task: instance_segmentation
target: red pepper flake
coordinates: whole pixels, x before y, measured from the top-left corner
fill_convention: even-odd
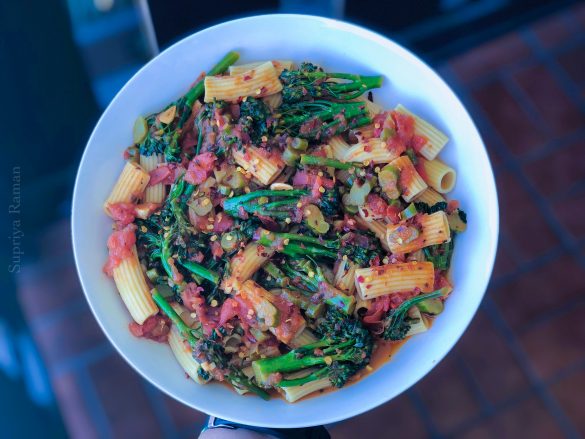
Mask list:
[[[358,282],[362,283],[362,281],[363,283],[365,279],[364,277],[360,275],[360,276],[357,277]]]

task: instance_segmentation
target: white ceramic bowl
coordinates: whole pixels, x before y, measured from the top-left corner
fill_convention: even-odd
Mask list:
[[[493,175],[486,151],[478,132],[466,110],[456,96],[434,71],[412,54],[392,41],[361,27],[329,19],[298,15],[268,15],[241,19],[220,24],[187,37],[163,52],[140,70],[115,97],[98,122],[87,144],[78,172],[73,201],[72,222],[73,243],[78,272],[86,297],[102,329],[119,352],[141,375],[172,397],[198,410],[234,421],[258,426],[295,427],[332,423],[367,411],[395,397],[421,379],[446,355],[463,333],[474,315],[485,292],[494,262],[498,232],[498,205]],[[188,381],[167,346],[133,337],[128,330],[130,318],[111,280],[101,272],[107,256],[106,241],[111,229],[111,221],[103,214],[102,205],[123,166],[122,155],[124,148],[131,144],[133,123],[136,117],[156,111],[186,91],[194,79],[232,49],[240,50],[242,62],[269,59],[309,60],[325,66],[328,70],[385,75],[384,88],[374,91],[375,100],[390,108],[400,102],[441,128],[451,139],[440,157],[456,168],[458,175],[456,189],[451,195],[459,200],[469,216],[469,229],[458,240],[453,262],[454,292],[430,330],[409,340],[391,361],[359,382],[337,391],[290,405],[277,398],[267,402],[257,398],[240,396],[220,384],[201,386]]]

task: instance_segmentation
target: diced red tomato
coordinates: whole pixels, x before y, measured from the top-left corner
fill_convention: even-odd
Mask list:
[[[218,241],[214,241],[211,245],[211,251],[214,258],[220,258],[224,253],[223,249],[222,249],[221,245]]]
[[[317,173],[312,173],[302,170],[300,170],[294,175],[292,184],[296,187],[313,187],[317,178],[320,178],[320,185],[327,189],[331,189],[335,186],[333,180],[326,177],[318,177]]]
[[[172,173],[171,169],[169,165],[162,165],[149,172],[150,178],[149,183],[148,181],[148,186],[153,186],[160,183],[164,182]]]
[[[227,231],[231,229],[234,224],[234,220],[229,216],[222,212],[219,212],[215,217],[214,222],[214,226],[213,231],[217,233],[222,233]]]
[[[279,310],[280,316],[280,321],[278,326],[274,329],[274,333],[277,339],[285,344],[290,342],[301,329],[305,322],[300,313],[299,309],[291,303],[284,299],[278,296],[274,296],[271,300],[274,306]]]
[[[118,203],[109,204],[107,208],[108,211],[113,220],[118,222],[123,225],[129,224],[133,222],[135,218],[135,204],[131,203],[120,202]]]
[[[159,342],[163,343],[167,341],[169,330],[170,332],[170,321],[166,317],[159,315],[154,315],[145,320],[142,326],[135,322],[131,322],[129,325],[129,329],[132,334],[137,337],[142,337]]]
[[[205,152],[194,157],[190,162],[184,178],[189,184],[201,184],[207,179],[213,169],[217,157],[212,152]]]
[[[109,256],[107,261],[102,270],[109,276],[113,276],[113,269],[117,267],[123,260],[129,258],[134,253],[132,253],[136,240],[135,231],[137,227],[133,224],[129,224],[121,229],[113,232],[110,236],[107,242],[107,246],[109,251]]]
[[[369,194],[366,199],[366,203],[369,210],[371,210],[374,215],[381,216],[388,218],[391,222],[396,223],[400,221],[399,215],[400,209],[398,206],[390,205],[382,198],[376,194]]]

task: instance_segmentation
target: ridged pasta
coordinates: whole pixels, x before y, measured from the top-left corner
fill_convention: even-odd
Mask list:
[[[351,146],[340,136],[334,136],[328,140],[328,145],[332,154],[332,158],[343,161],[347,153]]]
[[[274,181],[287,165],[284,162],[279,156],[275,155],[268,158],[259,152],[258,148],[251,146],[247,146],[246,151],[233,149],[232,152],[233,157],[237,164],[251,174],[264,185],[268,185]]]
[[[270,61],[268,61],[250,70],[235,75],[227,76],[207,76],[204,81],[205,91],[204,102],[211,102],[218,100],[222,100],[230,102],[237,102],[244,98],[249,96],[259,98],[280,92],[282,88],[278,72]]]
[[[421,292],[429,292],[433,291],[434,281],[434,268],[432,262],[406,262],[373,267],[357,269],[355,280],[358,293],[362,299],[372,299],[379,296],[400,292],[409,291],[419,288]]]
[[[263,97],[263,99],[264,103],[272,110],[274,110],[280,106],[282,102],[282,93],[276,93],[271,95]]]
[[[356,264],[349,260],[341,260],[338,264],[337,269],[335,273],[334,282],[335,287],[343,291],[347,294],[353,294],[355,287],[354,277],[355,275],[355,271],[357,268]]]
[[[425,172],[428,185],[430,186],[438,192],[442,194],[449,192],[454,188],[456,181],[456,172],[452,167],[448,166],[438,159],[433,160],[421,160],[421,162]]]
[[[399,184],[402,191],[402,198],[407,202],[409,202],[428,187],[427,184],[417,171],[408,156],[404,155],[397,158],[390,163],[397,167],[400,171]]]
[[[375,125],[372,123],[357,128],[353,130],[354,133],[360,142],[364,142],[374,137],[374,133],[376,130]]]
[[[225,289],[230,290],[237,287],[237,284],[242,283],[251,278],[267,261],[273,255],[274,251],[269,249],[264,249],[262,254],[259,254],[259,245],[255,242],[251,242],[246,245],[243,251],[237,253],[230,261],[230,276],[225,283]]]
[[[313,333],[310,329],[305,328],[302,332],[295,337],[289,344],[291,348],[295,349],[318,341],[317,337]]]
[[[444,211],[439,211],[429,215],[425,214],[419,215],[417,220],[421,227],[421,232],[419,238],[415,239],[408,243],[398,242],[393,238],[401,227],[405,227],[405,222],[403,221],[400,223],[387,226],[386,240],[392,253],[410,253],[425,247],[442,243],[450,240],[450,230],[447,217]]]
[[[423,202],[430,206],[432,206],[437,203],[446,201],[444,197],[433,189],[429,187],[418,195],[414,200],[417,202]]]
[[[141,198],[146,187],[150,179],[149,173],[143,169],[140,165],[134,162],[127,161],[118,179],[104,205],[105,212],[109,215],[109,205],[122,202],[125,203],[131,203],[137,201]]]
[[[168,343],[177,361],[189,377],[199,384],[206,384],[209,380],[204,379],[199,373],[201,369],[201,365],[192,357],[192,350],[184,340],[175,325],[172,326],[168,336]]]
[[[144,193],[144,202],[161,203],[164,201],[166,193],[166,189],[164,184],[159,183],[154,185],[146,187]],[[141,154],[140,157],[140,164],[145,171],[150,172],[157,168],[158,164],[165,162],[162,154],[154,154],[150,156],[145,156]]]
[[[133,319],[139,324],[143,324],[146,319],[158,313],[158,308],[151,297],[149,285],[148,286],[137,255],[136,245],[134,246],[130,257],[123,259],[118,266],[113,269],[113,277],[117,288],[121,297]]]
[[[243,73],[256,68],[265,63],[270,61],[262,61],[260,62],[256,62],[237,65],[233,65],[229,67],[229,73],[231,76]],[[273,60],[271,61],[279,76],[285,69],[291,70],[293,66],[293,62],[289,60]]]
[[[435,159],[439,153],[441,151],[448,141],[448,137],[442,132],[428,122],[406,109],[403,105],[400,104],[396,106],[395,111],[412,116],[414,119],[414,130],[416,135],[424,137],[428,142],[418,151],[422,156],[429,160]]]
[[[392,150],[388,149],[386,143],[379,139],[372,138],[372,139],[352,145],[346,153],[343,161],[349,162],[372,163],[376,164],[389,163],[398,157],[397,153]]]

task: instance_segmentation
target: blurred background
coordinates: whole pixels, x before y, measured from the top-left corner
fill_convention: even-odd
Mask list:
[[[0,436],[10,438],[47,437],[158,437],[179,438],[196,437],[206,416],[174,402],[139,377],[117,355],[101,333],[87,307],[76,277],[70,244],[69,215],[75,170],[87,139],[99,115],[126,80],[159,51],[190,33],[231,18],[263,13],[296,12],[332,17],[365,25],[404,44],[436,68],[467,105],[486,143],[497,178],[501,213],[501,231],[497,261],[489,291],[471,327],[449,356],[413,389],[371,412],[329,427],[334,438],[424,438],[548,438],[585,436],[585,147],[585,2],[557,0],[419,0],[415,2],[364,0],[257,0],[205,3],[192,0],[74,0],[32,1],[0,3],[0,77],[3,121],[2,198],[4,242],[2,254],[0,324]]]

